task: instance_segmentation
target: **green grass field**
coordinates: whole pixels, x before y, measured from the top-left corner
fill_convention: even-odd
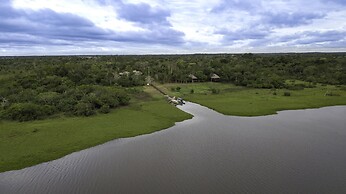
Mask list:
[[[10,122],[6,121],[0,122],[0,172],[22,168],[59,158],[70,153],[94,146],[117,138],[130,137],[153,132],[170,127],[176,122],[191,118],[191,115],[183,112],[164,101],[162,96],[157,95],[155,91],[148,87],[144,90],[149,94],[154,95],[154,98],[145,97],[146,101],[135,100],[131,106],[117,109],[106,115],[102,114],[90,117],[72,117],[50,119],[38,121],[26,122]]]
[[[264,89],[258,89],[235,86],[231,84],[221,83],[212,83],[207,83],[172,84],[157,85],[159,87],[170,95],[182,97],[186,100],[198,103],[213,109],[223,114],[239,116],[256,116],[274,114],[278,111],[285,110],[311,108],[316,108],[325,106],[340,105],[346,105],[346,95],[345,86],[338,87],[336,86],[323,86],[319,84],[314,88],[306,88],[302,90],[292,90],[280,89],[276,90]],[[211,91],[212,87],[213,88],[220,92],[214,95]],[[326,93],[330,93],[331,92],[336,96],[326,96]],[[284,96],[284,92],[289,92],[291,96]],[[181,88],[179,92],[175,91],[177,87]],[[190,93],[192,89],[194,93]]]

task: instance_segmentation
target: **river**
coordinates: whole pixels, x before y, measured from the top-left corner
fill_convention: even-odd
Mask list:
[[[314,109],[282,111],[275,115],[255,117],[246,117],[226,116],[194,103],[188,103],[178,108],[193,115],[193,119],[180,122],[170,128],[150,134],[129,138],[119,139],[88,149],[76,152],[59,159],[20,170],[0,173],[0,193],[115,193],[346,193],[346,106],[337,106]]]

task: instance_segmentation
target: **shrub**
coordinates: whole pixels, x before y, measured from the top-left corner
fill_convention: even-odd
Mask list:
[[[1,109],[0,110],[0,119],[2,119],[6,118],[5,115],[5,110]]]
[[[326,96],[340,96],[340,94],[330,91],[327,91],[325,95]]]
[[[93,107],[91,103],[82,102],[78,102],[78,103],[75,107],[75,115],[84,116],[90,116],[94,114],[95,114],[94,108]]]
[[[106,114],[110,112],[110,107],[107,105],[103,105],[99,110],[100,113],[102,113]]]
[[[219,94],[220,93],[220,89],[214,88],[211,89],[212,94]]]
[[[291,96],[291,93],[287,91],[285,91],[284,94],[284,96]]]
[[[39,129],[35,128],[32,130],[32,133],[35,133],[39,131]]]
[[[194,93],[194,89],[191,89],[190,92],[190,94],[193,94]]]
[[[315,88],[316,87],[316,83],[313,83],[311,82],[304,87],[309,88]]]
[[[290,85],[286,87],[287,89],[292,90],[303,90],[305,86],[306,85],[300,84],[296,84],[294,85]]]
[[[117,93],[117,95],[116,93],[119,104],[120,105],[125,106],[123,105],[128,105],[130,102],[131,98],[125,93]],[[117,102],[115,101],[114,101],[115,103]]]
[[[74,98],[69,96],[65,96],[67,97],[63,98],[58,102],[57,109],[62,112],[69,113],[73,113],[75,105],[79,102]]]
[[[53,92],[43,92],[45,93],[40,93],[38,96],[38,100],[37,100],[40,104],[45,105],[52,105],[54,106],[58,104],[60,100],[61,97],[59,93]]]
[[[41,106],[36,104],[30,103],[16,103],[11,106],[3,113],[3,117],[8,119],[22,121],[26,121],[39,119],[43,118],[48,115],[52,114],[53,110],[50,107],[46,106]]]
[[[126,88],[125,91],[131,94],[139,94],[141,91],[136,88]]]
[[[181,88],[181,87],[178,86],[178,88],[177,86],[175,90],[178,92],[180,92]]]

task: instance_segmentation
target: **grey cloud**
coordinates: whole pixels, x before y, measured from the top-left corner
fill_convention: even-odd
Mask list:
[[[325,14],[317,13],[308,13],[297,12],[293,13],[265,13],[263,21],[264,22],[272,26],[283,27],[293,27],[313,23],[311,22],[315,19],[319,19],[325,17]]]
[[[294,42],[297,44],[312,44],[329,42],[329,43],[341,41],[345,40],[346,35],[346,31],[340,31],[333,30],[329,31],[321,32],[316,31],[310,32],[305,32],[301,34],[301,38]]]
[[[324,1],[327,2],[333,2],[340,5],[346,5],[346,1],[344,0],[322,0],[324,3]]]
[[[252,27],[248,28],[240,29],[239,30],[233,31],[225,29],[222,29],[215,32],[218,34],[220,34],[224,36],[224,41],[226,44],[231,43],[238,40],[258,40],[266,38],[267,36],[271,34],[271,31],[268,29]]]
[[[235,10],[242,10],[250,12],[251,11],[257,8],[260,8],[261,6],[261,0],[254,1],[250,0],[222,0],[220,4],[212,9],[212,12],[216,13],[224,11]]]
[[[168,17],[172,16],[169,10],[158,7],[156,7],[146,3],[140,3],[136,4],[132,3],[128,3],[121,0],[98,0],[98,4],[99,3],[103,5],[108,5],[113,6],[117,13],[119,17],[120,18],[129,21],[137,23],[141,25],[158,25],[158,24],[162,26],[171,26],[170,22],[168,21]]]
[[[167,19],[170,15],[169,11],[158,8],[152,7],[150,5],[143,3],[139,3],[141,4],[120,4],[119,8],[117,10],[120,17],[129,21],[136,22],[144,24],[158,24],[171,26]]]
[[[73,14],[65,13],[58,13],[48,9],[36,11],[25,11],[14,9],[9,3],[0,5],[0,33],[2,33],[0,40],[0,44],[8,44],[10,39],[13,44],[54,44],[58,44],[62,41],[51,41],[54,40],[58,40],[74,42],[87,41],[105,41],[128,42],[175,45],[179,44],[183,44],[183,33],[172,29],[168,27],[164,27],[154,23],[150,26],[157,25],[155,28],[151,28],[144,32],[133,32],[129,33],[121,32],[117,32],[102,29],[94,25],[91,21]],[[22,38],[27,34],[33,40],[26,40]]]
[[[333,46],[333,44],[335,48],[345,46],[346,38],[346,31],[343,31],[332,30],[323,32],[315,31],[308,31],[287,35],[275,37],[268,37],[264,39],[260,40],[255,40],[251,42],[250,42],[249,46],[267,46],[272,43],[274,44],[283,43],[288,46],[309,45],[311,46],[321,44],[325,45],[329,47]]]

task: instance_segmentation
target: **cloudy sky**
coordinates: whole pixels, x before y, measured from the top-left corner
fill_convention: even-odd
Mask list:
[[[0,55],[49,55],[72,54],[120,54],[207,53],[276,52],[339,51],[346,51],[346,0],[0,0]]]

